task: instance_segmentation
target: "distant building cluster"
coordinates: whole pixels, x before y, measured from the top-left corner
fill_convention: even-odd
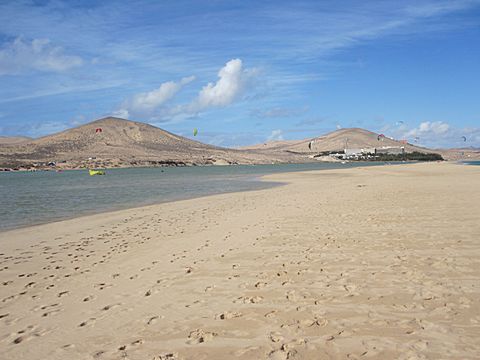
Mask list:
[[[381,147],[379,148],[354,148],[344,149],[343,153],[339,152],[330,154],[330,156],[340,159],[345,160],[354,160],[369,159],[373,159],[381,155],[396,155],[405,153],[405,147]]]

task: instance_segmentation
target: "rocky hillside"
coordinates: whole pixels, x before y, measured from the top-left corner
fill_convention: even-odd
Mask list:
[[[368,148],[391,147],[405,147],[407,152],[419,151],[420,152],[431,152],[431,150],[389,138],[389,137],[366,130],[358,128],[347,128],[338,130],[318,137],[301,140],[289,141],[283,141],[273,142],[245,147],[242,149],[247,149],[264,150],[268,152],[275,151],[285,151],[308,154],[315,154],[326,151],[338,151],[347,148]],[[311,142],[311,147],[308,146]]]
[[[8,145],[9,144],[16,144],[24,142],[31,141],[32,139],[28,137],[16,136],[18,137],[12,137],[0,136],[0,145],[4,144]]]
[[[144,123],[109,117],[86,124],[82,126],[37,139],[18,143],[4,144],[0,145],[0,167],[8,167],[29,166],[33,164],[54,164],[58,167],[72,168],[93,167],[103,166],[107,167],[171,165],[235,164],[269,163],[276,162],[294,162],[299,160],[290,154],[262,154],[249,150],[238,150],[216,147],[182,137],[153,126]]]

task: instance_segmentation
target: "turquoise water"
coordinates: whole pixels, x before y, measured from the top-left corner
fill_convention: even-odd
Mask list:
[[[77,216],[176,200],[191,198],[213,194],[260,189],[274,186],[275,184],[258,180],[259,176],[272,173],[309,170],[343,168],[378,165],[378,163],[350,163],[344,164],[315,163],[311,164],[301,164],[238,166],[189,167],[177,168],[136,168],[107,170],[107,176],[89,176],[87,170],[75,170],[58,173],[53,171],[37,172],[0,172],[0,198],[2,202],[0,209],[0,230],[3,230],[59,220]]]
[[[469,165],[480,165],[480,161],[465,161],[462,163]]]

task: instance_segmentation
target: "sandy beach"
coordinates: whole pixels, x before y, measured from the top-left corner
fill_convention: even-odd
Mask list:
[[[265,180],[283,182],[287,185],[259,191],[218,195],[84,217],[0,233],[0,359],[26,359],[327,359],[480,359],[480,166],[467,166],[448,163],[427,163],[268,175]]]

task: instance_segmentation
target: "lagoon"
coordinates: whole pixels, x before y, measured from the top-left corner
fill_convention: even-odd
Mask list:
[[[379,165],[379,163],[310,163],[306,164],[283,164],[279,165],[183,167],[109,169],[106,176],[89,176],[87,170],[24,172],[0,172],[0,196],[2,203],[0,210],[0,231],[15,228],[50,222],[79,216],[159,203],[198,197],[214,194],[261,189],[277,185],[271,182],[259,181],[262,175],[283,172],[345,168]]]

